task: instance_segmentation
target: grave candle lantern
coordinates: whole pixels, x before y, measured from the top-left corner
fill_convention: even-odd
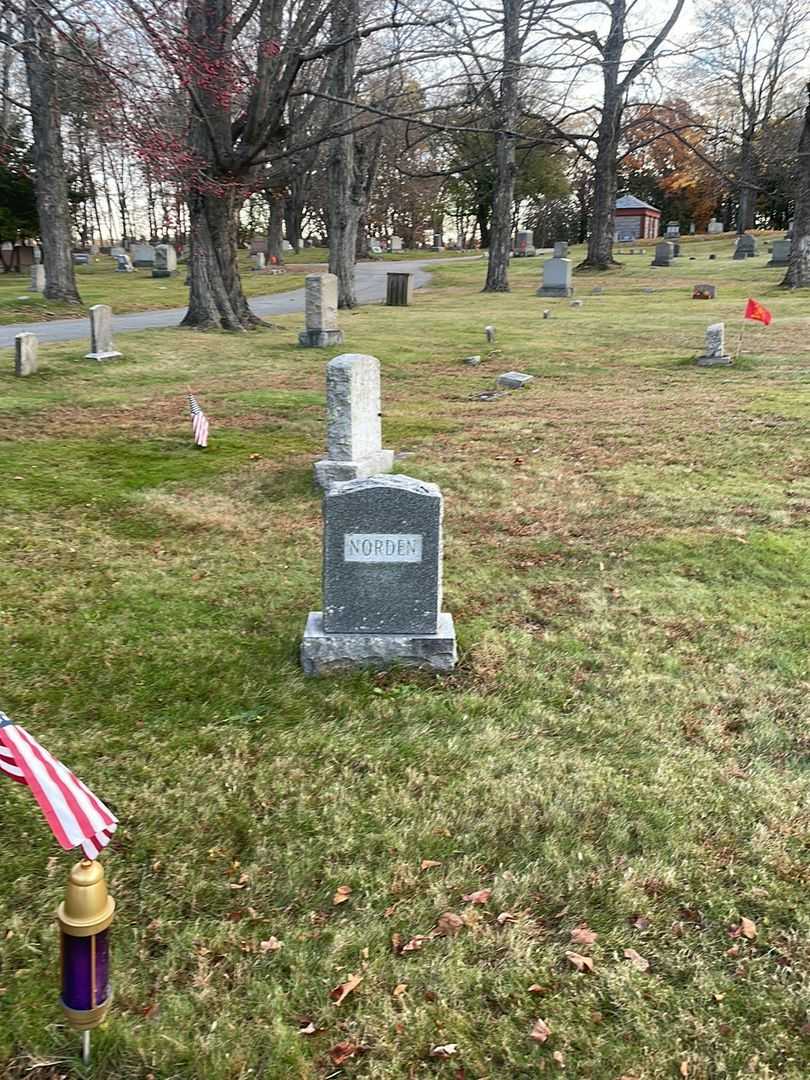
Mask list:
[[[103,868],[98,861],[85,859],[72,867],[64,900],[57,912],[61,936],[62,1004],[68,1023],[77,1031],[88,1032],[103,1022],[109,1009],[112,997],[109,982],[109,951],[108,930],[113,918],[115,902],[108,894]]]

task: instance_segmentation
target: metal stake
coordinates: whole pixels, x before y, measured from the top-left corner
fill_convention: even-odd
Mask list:
[[[91,1056],[91,1033],[89,1029],[82,1032],[82,1060],[84,1065],[89,1065]]]

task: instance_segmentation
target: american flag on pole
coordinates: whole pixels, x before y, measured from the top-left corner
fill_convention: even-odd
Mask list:
[[[189,393],[189,402],[191,415],[192,429],[194,437],[195,445],[200,448],[207,448],[209,425],[206,416],[193,394]]]
[[[108,844],[117,826],[117,818],[72,772],[50,754],[23,728],[11,721],[4,713],[0,712],[0,771],[18,782],[30,787],[55,837],[66,851],[80,845],[87,859],[95,859],[102,848]]]

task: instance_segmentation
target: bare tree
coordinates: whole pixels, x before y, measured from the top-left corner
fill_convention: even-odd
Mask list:
[[[806,86],[808,98],[798,147],[797,162],[797,175],[791,249],[788,271],[780,285],[790,288],[810,287],[810,82]]]
[[[72,257],[71,224],[61,126],[61,112],[58,91],[58,62],[55,48],[52,21],[46,8],[33,0],[27,0],[23,15],[23,39],[19,46],[24,58],[30,103],[36,195],[46,279],[45,298],[76,304],[81,302],[76,283]]]
[[[757,186],[756,140],[770,125],[777,123],[781,97],[798,69],[808,58],[808,25],[810,10],[807,0],[721,0],[699,14],[700,40],[712,43],[697,54],[697,70],[703,77],[700,92],[714,101],[716,110],[725,112],[736,149],[735,173],[738,181],[739,208],[736,232],[741,233],[754,226]]]

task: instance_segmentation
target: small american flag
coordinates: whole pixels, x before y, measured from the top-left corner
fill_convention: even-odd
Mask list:
[[[72,772],[50,754],[23,728],[11,721],[4,713],[0,712],[0,770],[18,782],[30,787],[55,837],[66,851],[80,845],[87,859],[95,859],[102,848],[108,844],[117,826],[117,818]]]
[[[189,393],[189,402],[191,415],[192,429],[194,437],[195,445],[200,448],[206,448],[208,441],[209,424],[206,416],[193,394]]]

